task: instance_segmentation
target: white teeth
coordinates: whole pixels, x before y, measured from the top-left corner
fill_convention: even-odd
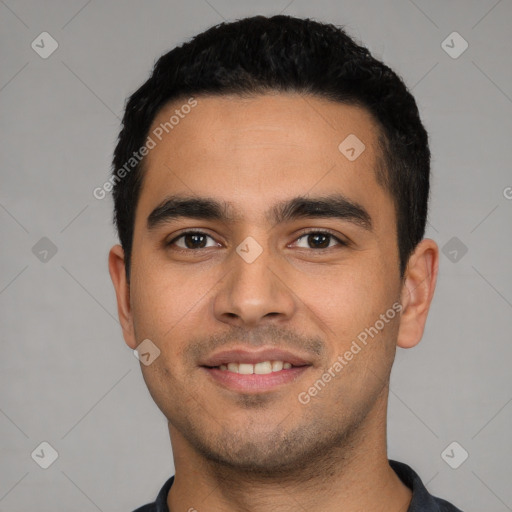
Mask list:
[[[239,372],[239,365],[236,363],[230,363],[227,365],[227,369],[232,372],[237,373]]]
[[[264,361],[266,362],[261,362],[254,365],[254,373],[256,374],[260,374],[260,375],[272,373],[272,365],[270,361]]]
[[[254,374],[262,375],[280,371],[284,369],[288,369],[292,368],[292,364],[288,362],[278,361],[265,361],[254,364],[244,363],[233,363],[223,364],[219,366],[220,370],[247,375]]]
[[[272,364],[272,371],[279,371],[283,369],[283,362],[281,361],[273,361]]]
[[[254,372],[254,365],[252,364],[241,363],[237,366],[239,366],[238,373],[247,375],[255,373]]]

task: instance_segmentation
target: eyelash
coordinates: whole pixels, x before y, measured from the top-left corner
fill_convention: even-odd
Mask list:
[[[308,231],[304,231],[294,240],[296,241],[307,236],[311,234],[317,234],[329,236],[337,242],[339,246],[345,247],[349,245],[349,243],[339,238],[335,234],[328,230],[315,230],[313,229]],[[197,230],[190,230],[184,232],[164,244],[168,247],[172,246],[176,241],[188,235],[203,235],[213,239],[211,235],[205,232]],[[201,248],[193,249],[178,247],[178,251],[188,252],[193,251],[195,252],[205,248]],[[311,250],[316,252],[328,249],[332,249],[334,247],[327,247],[318,249],[312,248],[308,248]]]

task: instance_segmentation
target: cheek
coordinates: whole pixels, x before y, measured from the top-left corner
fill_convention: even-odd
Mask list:
[[[189,340],[197,336],[199,331],[204,331],[206,323],[211,322],[210,305],[217,286],[221,286],[219,280],[222,274],[210,269],[203,268],[200,272],[199,267],[192,269],[175,265],[171,266],[164,261],[155,259],[150,263],[151,259],[149,254],[145,260],[148,264],[133,269],[131,295],[135,332],[138,341],[148,338],[159,347],[163,356],[161,362],[175,374],[181,371],[183,354]]]
[[[203,401],[201,392],[194,388],[194,382],[187,379],[187,375],[180,373],[179,368],[173,362],[173,358],[167,353],[163,352],[151,365],[147,366],[141,365],[141,369],[145,383],[154,401],[162,412],[167,418],[179,418],[182,416],[191,414],[194,409],[203,407],[203,412],[206,405]]]
[[[326,268],[325,274],[305,277],[297,275],[294,281],[294,290],[305,305],[303,311],[309,317],[313,313],[312,318],[324,335],[328,346],[330,364],[349,350],[357,351],[357,355],[348,354],[350,361],[358,359],[359,364],[350,364],[352,371],[359,373],[361,367],[368,366],[375,367],[379,374],[384,371],[394,356],[399,315],[392,307],[399,295],[393,276],[386,269],[383,263],[383,258],[364,262],[361,257],[361,264]],[[361,348],[354,346],[352,342],[357,342]]]
[[[325,267],[322,273],[317,271],[314,275],[298,274],[294,277],[290,276],[294,291],[301,300],[316,313],[317,317],[332,331],[337,334],[350,333],[354,326],[364,326],[370,321],[375,321],[379,314],[387,310],[390,294],[389,284],[379,263],[374,261],[372,264],[362,263],[358,265],[341,265]]]
[[[162,340],[167,337],[172,337],[180,320],[186,315],[193,305],[194,293],[188,286],[183,276],[178,272],[171,273],[167,272],[157,265],[149,264],[145,266],[139,266],[133,269],[131,292],[131,301],[134,321],[137,337],[149,338],[153,340]]]

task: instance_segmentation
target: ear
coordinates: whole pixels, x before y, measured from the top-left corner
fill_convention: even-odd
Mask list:
[[[130,299],[130,288],[126,278],[124,251],[120,245],[114,245],[109,252],[109,258],[108,262],[110,275],[115,289],[117,301],[119,319],[121,324],[124,338],[126,343],[131,349],[135,349],[137,345],[134,332],[133,320]]]
[[[418,245],[409,259],[402,288],[401,297],[402,311],[397,341],[397,345],[402,348],[411,348],[418,344],[422,338],[428,313],[434,293],[438,273],[439,251],[437,243],[430,239],[423,239]]]

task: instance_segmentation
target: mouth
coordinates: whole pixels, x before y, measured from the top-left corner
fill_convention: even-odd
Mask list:
[[[264,375],[289,369],[294,367],[290,362],[280,361],[263,361],[255,364],[247,363],[231,362],[214,367],[222,371],[228,371],[234,373],[245,375],[250,375],[254,374],[259,375]]]
[[[298,379],[313,364],[298,356],[285,351],[272,349],[256,352],[252,352],[240,349],[227,351],[216,354],[200,365],[214,383],[233,391],[248,393],[258,393],[271,391]]]

